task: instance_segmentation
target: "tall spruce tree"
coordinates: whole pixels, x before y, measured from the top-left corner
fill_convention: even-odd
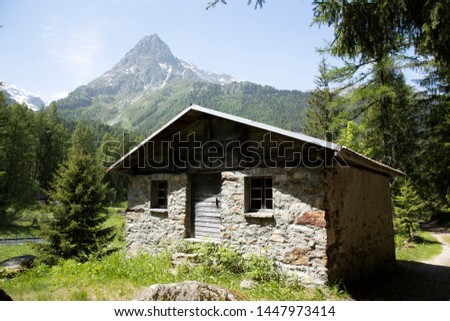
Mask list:
[[[315,81],[316,89],[312,91],[308,102],[309,106],[306,112],[306,116],[305,133],[314,137],[326,139],[328,141],[336,141],[339,133],[342,128],[344,123],[342,117],[344,106],[338,102],[339,98],[340,88],[331,88],[333,78],[329,72],[329,68],[324,57],[319,64],[319,73]]]
[[[421,185],[420,191],[422,198],[428,200],[435,214],[446,214],[448,218],[450,211],[450,157],[448,156],[450,153],[450,89],[448,83],[442,82],[442,78],[433,71],[421,84],[428,90],[421,95],[419,102],[422,112],[420,119],[420,140],[419,161],[413,176],[413,180]]]
[[[23,105],[17,104],[8,105],[2,93],[0,93],[0,225],[11,225],[18,218],[21,210],[33,201],[33,195],[36,190],[36,184],[31,178],[34,162],[34,154],[35,138],[32,131],[33,127],[33,113],[30,109]]]
[[[37,139],[35,153],[36,153],[33,179],[39,182],[40,187],[44,190],[48,189],[50,184],[57,169],[64,159],[67,153],[67,142],[70,137],[66,129],[59,120],[57,114],[57,108],[56,104],[52,103],[49,108],[43,108],[35,113],[35,125],[34,134]]]
[[[382,63],[376,64],[372,69],[369,80],[355,88],[347,94],[348,104],[354,110],[349,114],[353,114],[352,118],[358,115],[363,131],[361,138],[366,150],[358,150],[363,154],[404,170],[411,170],[411,161],[415,155],[417,146],[415,136],[418,130],[415,118],[419,111],[413,99],[413,90],[406,84],[403,74],[391,59],[387,59]],[[383,75],[381,80],[379,74]],[[347,146],[352,143],[348,141]],[[387,140],[389,144],[385,145]]]
[[[108,246],[114,237],[114,228],[104,226],[107,216],[102,211],[102,203],[106,195],[106,185],[102,182],[103,174],[96,152],[91,129],[85,125],[78,124],[72,137],[72,143],[67,160],[62,165],[58,171],[49,193],[50,204],[47,208],[50,213],[49,219],[44,226],[42,234],[46,241],[40,247],[44,255],[44,260],[51,264],[55,263],[60,258],[72,258],[82,261],[87,260],[91,255],[102,256],[110,251]]]

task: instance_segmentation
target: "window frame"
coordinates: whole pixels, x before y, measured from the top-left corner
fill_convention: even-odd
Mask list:
[[[251,212],[249,213],[260,212],[272,212],[274,207],[273,190],[273,180],[272,176],[250,176],[246,177],[245,184],[245,212]],[[252,181],[260,179],[261,183],[259,187],[252,187]],[[261,197],[252,197],[252,191],[258,191],[259,189]],[[258,208],[252,206],[253,201],[260,202],[261,206]],[[267,207],[267,202],[271,202],[271,207]],[[267,196],[267,190],[270,190],[270,197]],[[270,180],[270,184],[268,184],[268,180]]]
[[[168,205],[168,181],[166,180],[155,180],[151,181],[151,208],[154,209],[167,209]],[[160,196],[160,192],[163,192],[163,196]],[[160,203],[160,200],[163,200],[163,203]],[[164,186],[160,187],[162,186],[159,184],[164,184]]]

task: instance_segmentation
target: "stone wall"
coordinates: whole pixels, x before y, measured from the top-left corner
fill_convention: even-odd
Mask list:
[[[284,270],[298,274],[303,283],[323,284],[327,279],[326,260],[326,240],[325,215],[323,211],[324,187],[321,169],[308,169],[304,168],[282,169],[261,168],[242,171],[228,171],[222,173],[221,206],[221,240],[237,247],[243,253],[260,253],[268,256],[278,263]],[[129,188],[129,209],[127,213],[127,249],[132,252],[142,248],[152,251],[178,240],[186,239],[190,233],[190,195],[188,179],[185,174],[144,175],[131,176]],[[245,180],[246,176],[271,176],[273,181],[273,190],[274,208],[272,212],[245,213]],[[150,208],[151,180],[168,180],[168,209],[164,210]]]
[[[139,249],[144,248],[151,251],[164,245],[169,244],[174,240],[179,240],[185,238],[187,231],[186,229],[190,206],[188,197],[189,193],[186,174],[154,174],[152,175],[141,175],[131,176],[128,193],[129,209],[126,215],[126,236],[127,250],[132,253]],[[155,209],[151,207],[150,197],[151,193],[151,180],[166,180],[168,183],[168,203],[167,209]]]
[[[339,279],[350,282],[367,275],[379,269],[392,269],[395,263],[395,250],[393,233],[391,200],[389,180],[386,176],[352,167],[343,167],[337,166],[327,169],[325,176],[327,192],[325,202],[328,242],[327,249],[329,280]]]
[[[234,245],[243,253],[262,253],[277,261],[284,270],[297,273],[303,283],[323,284],[327,280],[326,259],[326,233],[323,207],[324,189],[321,169],[314,169],[298,168],[286,169],[257,168],[243,171],[230,171],[222,173],[221,209],[222,213],[222,240]],[[245,213],[245,201],[244,188],[246,176],[272,176],[273,188],[274,208],[272,212],[252,213]]]

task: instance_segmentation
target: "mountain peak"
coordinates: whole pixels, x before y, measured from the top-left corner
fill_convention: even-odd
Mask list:
[[[221,75],[201,70],[194,65],[179,59],[173,55],[168,45],[155,33],[144,37],[109,71],[102,76],[93,81],[88,85],[95,93],[108,95],[120,93],[140,93],[150,88],[156,88],[163,87],[169,82],[179,79],[197,82],[202,82],[222,84],[233,82],[233,77],[226,75]]]
[[[159,37],[156,33],[150,36],[146,36],[139,41],[134,48],[129,51],[126,56],[130,55],[136,58],[143,57],[152,57],[156,60],[168,60],[166,59],[172,60],[174,57],[168,45],[163,41]]]

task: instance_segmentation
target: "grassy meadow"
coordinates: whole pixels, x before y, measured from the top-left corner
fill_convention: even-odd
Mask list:
[[[242,295],[250,300],[348,300],[351,296],[337,285],[312,288],[299,285],[295,278],[283,276],[270,260],[253,256],[244,258],[233,248],[215,244],[201,243],[202,244],[182,243],[172,250],[166,250],[156,255],[141,253],[132,257],[125,257],[125,230],[124,213],[126,202],[105,209],[109,216],[106,226],[116,226],[117,236],[112,246],[119,250],[101,259],[92,259],[84,263],[80,263],[74,260],[62,260],[56,265],[35,264],[32,268],[17,275],[0,277],[0,288],[5,290],[15,300],[131,300],[151,284],[179,282],[193,280],[224,286]],[[408,242],[400,236],[395,236],[397,260],[409,260],[420,261],[427,260],[440,253],[442,247],[429,233],[421,232],[419,244]],[[32,243],[0,245],[0,261],[15,256],[27,254],[39,255]],[[0,229],[0,238],[36,236],[37,226],[26,219],[12,229]],[[174,250],[197,254],[194,264],[183,264],[175,267],[170,260]],[[259,283],[255,288],[243,290],[239,285],[243,279],[253,279]]]
[[[167,251],[154,255],[143,253],[127,258],[125,252],[125,235],[123,211],[127,204],[123,203],[107,209],[110,217],[106,224],[117,227],[118,236],[112,245],[120,250],[102,259],[92,259],[84,263],[80,263],[74,260],[61,260],[56,266],[48,266],[44,264],[37,264],[30,269],[15,276],[0,278],[0,288],[4,290],[15,300],[120,300],[131,300],[151,284],[179,282],[193,280],[224,286],[242,295],[250,300],[349,300],[348,294],[340,290],[338,286],[311,288],[300,286],[296,279],[283,276],[270,260],[253,256],[244,258],[232,248],[211,244],[182,244],[171,252]],[[16,255],[33,254],[38,255],[32,244],[26,243],[13,245],[0,245],[0,261]],[[176,249],[198,254],[195,264],[184,264],[174,267],[171,261],[171,256]],[[245,279],[254,279],[259,283],[255,288],[247,290],[240,289],[239,283]]]

